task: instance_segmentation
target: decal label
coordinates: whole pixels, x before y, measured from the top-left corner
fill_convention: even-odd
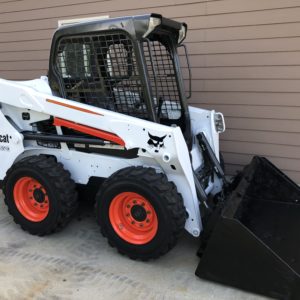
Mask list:
[[[160,151],[158,150],[165,147],[164,144],[164,139],[165,139],[167,135],[166,135],[162,137],[160,137],[152,135],[148,132],[148,135],[150,139],[148,141],[148,145],[152,148],[156,148],[155,151],[157,153]]]
[[[4,135],[0,135],[0,143],[9,143],[9,138],[10,138],[8,134]]]
[[[11,149],[7,146],[0,146],[0,151],[4,151],[9,152],[10,150]]]

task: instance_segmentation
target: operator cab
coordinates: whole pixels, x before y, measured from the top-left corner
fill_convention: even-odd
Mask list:
[[[53,37],[49,70],[49,81],[52,91],[61,97],[128,115],[172,126],[180,126],[187,140],[190,140],[190,123],[181,71],[177,51],[185,37],[187,28],[186,24],[167,19],[156,14],[100,20],[66,26],[58,29]]]

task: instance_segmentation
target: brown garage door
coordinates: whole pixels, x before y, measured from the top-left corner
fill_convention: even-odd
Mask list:
[[[154,0],[150,1],[130,0],[93,1],[71,0],[45,0],[41,1],[29,0],[0,0],[0,77],[11,79],[29,79],[46,73],[51,37],[58,20],[104,15],[117,16],[139,14],[154,12],[188,23],[190,29],[186,41],[190,52],[193,71],[193,96],[191,104],[224,112],[227,122],[227,132],[222,135],[221,147],[227,162],[228,173],[232,174],[243,165],[248,163],[253,154],[265,155],[300,184],[300,5],[299,0],[221,0],[217,1],[185,0]]]

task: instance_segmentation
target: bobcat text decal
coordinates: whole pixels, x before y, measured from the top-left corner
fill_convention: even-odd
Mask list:
[[[6,135],[0,135],[0,143],[9,143],[9,135],[8,134]]]
[[[0,151],[8,151],[6,152],[10,151],[10,147],[7,145],[1,145],[2,144],[9,144],[10,141],[9,141],[11,137],[7,134],[5,135],[1,135],[0,133],[0,147]]]

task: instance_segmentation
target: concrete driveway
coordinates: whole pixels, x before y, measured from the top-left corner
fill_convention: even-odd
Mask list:
[[[156,261],[144,262],[133,261],[118,254],[116,250],[110,247],[100,233],[94,218],[92,207],[83,209],[82,213],[66,228],[60,233],[42,238],[29,235],[15,225],[3,202],[3,196],[0,190],[0,299],[89,299],[190,299],[216,299],[220,300],[245,299],[265,299],[260,297],[204,281],[203,281],[193,275],[199,259],[195,255],[198,245],[197,241],[185,234],[175,249],[165,256]]]

